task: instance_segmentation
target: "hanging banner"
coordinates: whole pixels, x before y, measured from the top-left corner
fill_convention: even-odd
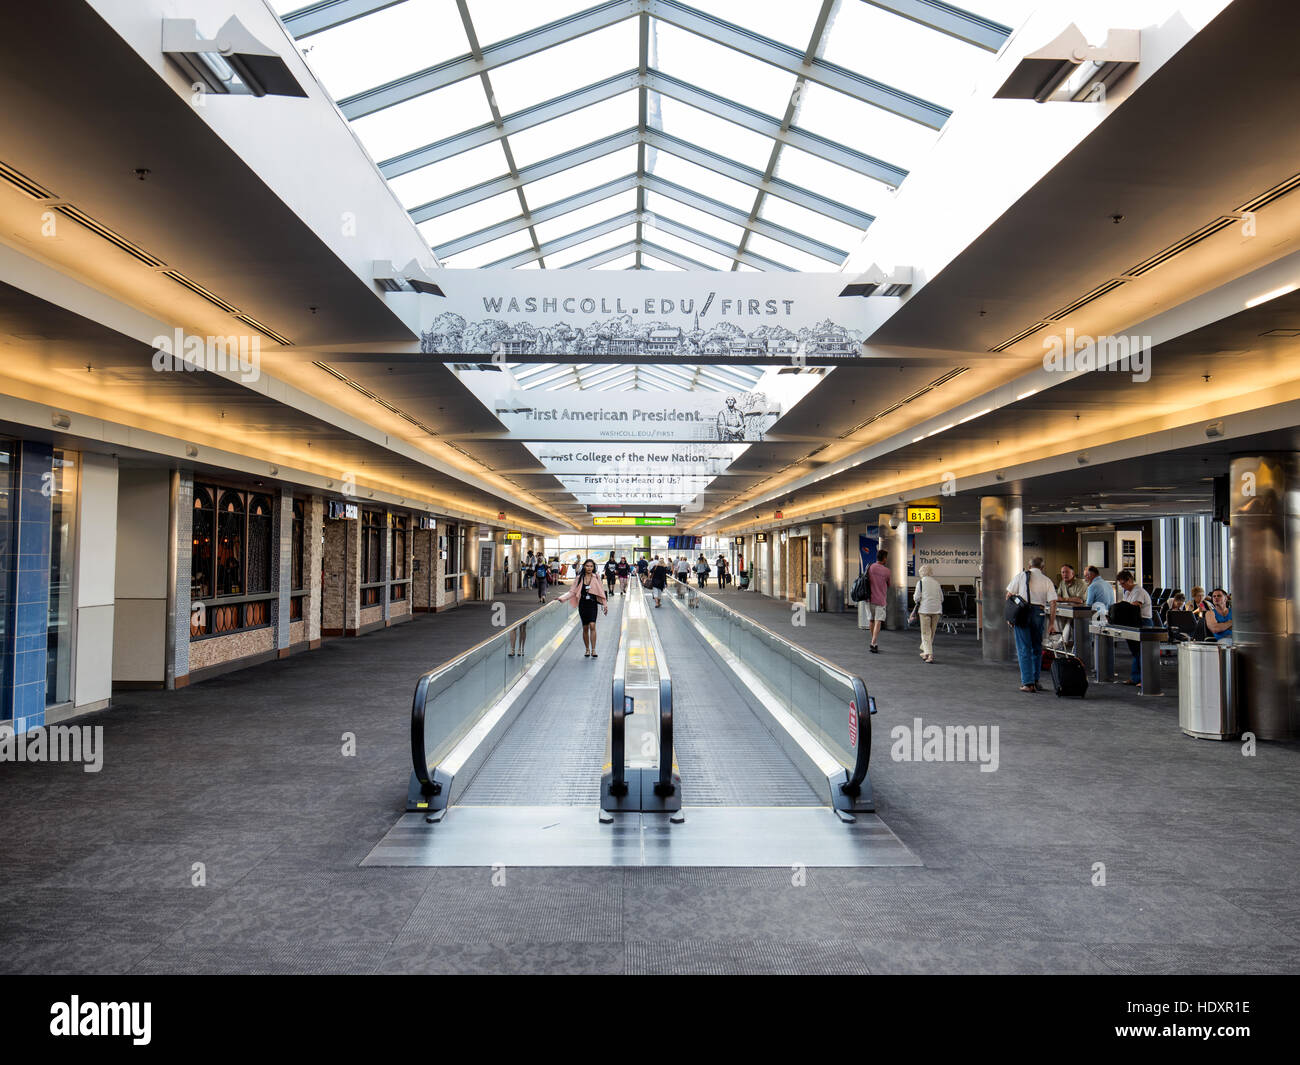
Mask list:
[[[850,279],[842,273],[685,271],[681,272],[596,271],[441,270],[437,281],[446,296],[421,299],[422,326],[421,351],[438,356],[479,355],[506,361],[661,362],[798,362],[832,364],[861,355],[861,344],[896,306],[895,300],[839,296]]]
[[[781,405],[759,392],[629,392],[613,393],[516,391],[494,402],[494,414],[516,438],[526,440],[617,441],[671,441],[745,444],[759,442],[781,413]]]
[[[668,473],[709,478],[725,473],[728,467],[745,449],[744,444],[717,444],[683,443],[675,445],[584,446],[544,444],[528,444],[524,445],[556,476],[584,476],[593,469],[624,473]]]
[[[572,493],[580,503],[648,502],[682,504],[688,503],[707,487],[709,478],[668,475],[634,475],[594,475],[579,477],[559,477],[560,484]]]

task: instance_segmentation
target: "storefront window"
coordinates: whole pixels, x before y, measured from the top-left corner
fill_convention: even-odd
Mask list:
[[[79,457],[76,453],[54,450],[51,489],[51,537],[46,679],[46,705],[57,705],[71,700],[73,574]]]
[[[191,589],[191,602],[196,603],[211,598],[213,589],[213,543],[215,528],[215,507],[213,494],[209,489],[195,486],[192,534]]]
[[[304,589],[304,579],[305,509],[304,503],[296,499],[293,503],[291,562],[291,590],[298,591]]]
[[[248,524],[248,563],[247,578],[248,594],[254,594],[269,591],[271,586],[271,561],[272,511],[270,499],[261,495],[252,497],[249,507]]]
[[[11,658],[7,643],[8,622],[7,618],[9,599],[8,577],[12,562],[11,542],[13,533],[12,520],[13,509],[12,496],[12,482],[13,458],[11,444],[3,441],[0,445],[0,692],[7,691]],[[8,719],[10,712],[4,709],[3,700],[0,700],[0,719]]]
[[[221,494],[217,512],[217,563],[216,584],[218,596],[239,595],[244,593],[243,573],[245,522],[245,506],[242,494],[234,491],[226,491]]]

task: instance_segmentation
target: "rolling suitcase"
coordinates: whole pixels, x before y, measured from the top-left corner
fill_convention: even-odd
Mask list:
[[[1072,697],[1085,698],[1088,684],[1085,667],[1081,659],[1072,654],[1059,651],[1053,654],[1050,670],[1056,696],[1061,697]]]

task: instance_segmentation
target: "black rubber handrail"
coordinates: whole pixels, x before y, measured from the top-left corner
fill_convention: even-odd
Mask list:
[[[424,728],[430,688],[435,680],[451,671],[461,662],[494,642],[508,638],[509,634],[547,609],[563,609],[564,605],[557,598],[491,636],[482,640],[426,673],[418,679],[413,699],[411,722],[411,746],[413,770],[424,795],[439,795],[442,786],[435,778],[435,768],[429,764]]]
[[[610,793],[617,796],[627,795],[625,741],[626,719],[626,669],[625,646],[627,637],[629,612],[625,607],[622,612],[611,692],[611,774]]]
[[[646,614],[659,682],[659,774],[654,789],[656,795],[665,796],[674,794],[676,787],[673,781],[673,696],[671,672],[652,614],[647,609]]]
[[[855,797],[861,793],[861,786],[867,777],[871,744],[870,697],[865,682],[860,676],[851,673],[820,655],[799,645],[745,614],[732,608],[697,588],[688,591],[702,597],[746,623],[781,642],[803,657],[821,666],[844,679],[854,691],[853,703],[857,717],[856,725],[857,731],[856,744],[850,744],[855,750],[854,768],[846,773],[846,780],[839,785],[844,794]]]

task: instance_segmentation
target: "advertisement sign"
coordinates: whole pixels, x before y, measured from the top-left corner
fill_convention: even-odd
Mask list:
[[[698,476],[708,479],[724,473],[730,464],[745,448],[744,444],[701,443],[608,445],[534,444],[524,444],[555,476],[584,475],[594,468],[609,472],[646,473]]]
[[[895,307],[894,301],[839,297],[847,278],[841,273],[788,272],[760,274],[701,271],[656,273],[600,271],[441,270],[437,278],[446,298],[422,298],[421,350],[434,356],[480,355],[506,361],[661,362],[797,362],[829,364],[860,356],[862,343]]]

